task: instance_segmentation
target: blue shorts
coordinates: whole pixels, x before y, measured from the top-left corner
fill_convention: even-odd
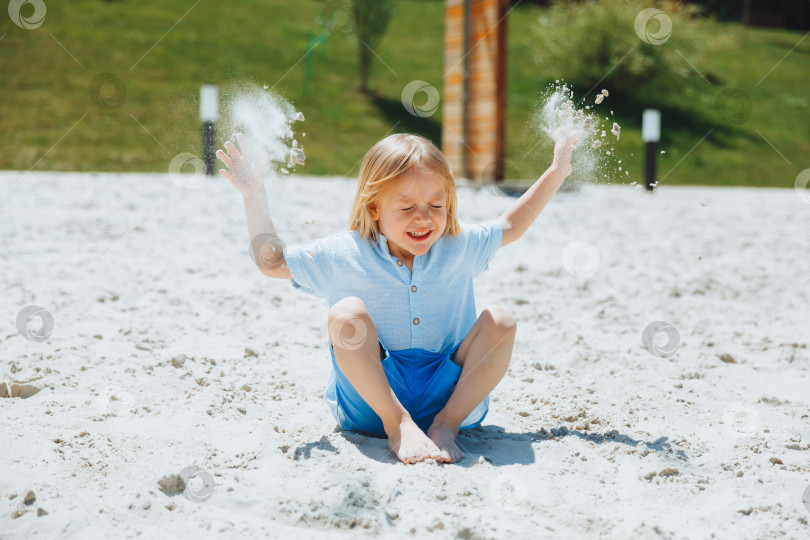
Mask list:
[[[452,353],[443,355],[421,349],[409,349],[389,352],[380,342],[381,362],[388,381],[395,395],[421,429],[426,431],[430,426],[435,415],[445,406],[455,387],[462,369],[451,360]],[[330,349],[333,367],[324,396],[332,414],[342,429],[362,432],[377,437],[386,438],[381,419],[363,399],[339,369],[330,343]],[[460,429],[467,429],[479,426],[488,412],[489,400],[488,395],[468,416],[461,424]]]

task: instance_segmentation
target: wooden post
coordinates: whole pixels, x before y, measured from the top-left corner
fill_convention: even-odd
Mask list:
[[[455,176],[475,180],[502,179],[505,144],[506,50],[506,16],[508,9],[508,0],[445,0],[445,74],[443,84],[442,148]]]

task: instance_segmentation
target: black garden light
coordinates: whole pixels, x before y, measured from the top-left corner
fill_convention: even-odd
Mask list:
[[[218,108],[217,97],[217,87],[212,85],[205,85],[201,87],[200,96],[200,118],[203,123],[203,159],[205,166],[205,173],[210,176],[214,175],[215,155],[215,141],[214,124],[217,119]]]
[[[655,184],[655,170],[657,151],[657,145],[660,139],[661,123],[661,115],[659,110],[649,109],[643,110],[642,125],[642,139],[646,143],[645,164],[645,183],[647,190],[653,191]]]

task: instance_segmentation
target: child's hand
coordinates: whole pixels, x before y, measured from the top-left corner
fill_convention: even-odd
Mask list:
[[[553,137],[555,143],[553,165],[566,176],[570,175],[572,171],[571,162],[572,153],[576,146],[581,141],[575,135],[574,131],[561,127],[554,132]]]
[[[224,177],[231,181],[236,189],[246,196],[251,195],[259,189],[263,187],[262,179],[255,161],[244,139],[243,134],[239,133],[235,136],[244,154],[240,153],[231,141],[225,142],[224,146],[228,153],[227,154],[222,150],[217,150],[216,155],[229,170],[220,169],[220,174]]]

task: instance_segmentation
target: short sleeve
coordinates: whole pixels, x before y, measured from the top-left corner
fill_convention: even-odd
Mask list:
[[[334,259],[328,245],[323,240],[318,240],[313,243],[305,245],[293,246],[286,250],[285,259],[292,276],[291,284],[304,292],[323,298],[328,298],[334,272]]]
[[[466,256],[472,265],[474,277],[488,269],[488,264],[502,243],[503,232],[502,223],[498,220],[492,220],[475,225],[462,224],[462,234],[465,240],[465,246]]]

